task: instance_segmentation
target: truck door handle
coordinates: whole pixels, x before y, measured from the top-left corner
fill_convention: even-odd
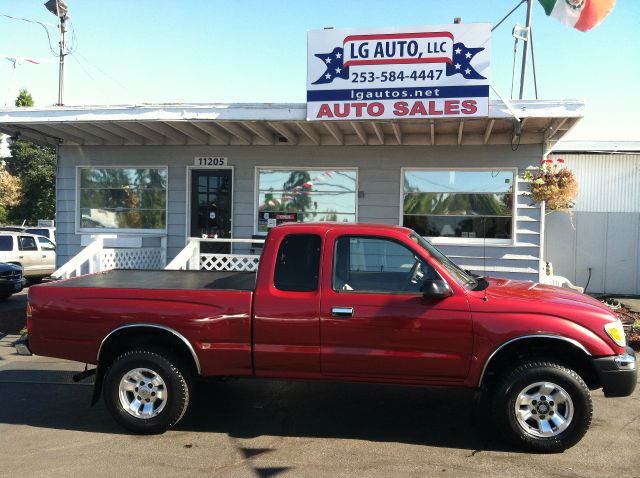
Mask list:
[[[351,307],[332,307],[331,312],[332,316],[335,317],[340,317],[344,318],[353,317],[353,308]]]

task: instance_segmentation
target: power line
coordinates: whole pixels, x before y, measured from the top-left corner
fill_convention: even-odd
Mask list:
[[[80,57],[88,64],[94,68],[107,78],[112,81],[125,91],[131,95],[135,99],[134,102],[138,102],[139,95],[127,87],[122,83],[114,77],[113,77],[97,65],[89,60],[88,58],[81,53],[75,48],[74,54]]]
[[[68,55],[74,52],[77,48],[77,42],[78,44],[76,33],[74,26],[74,23],[70,20],[72,19],[68,17],[67,19],[67,23],[70,27],[69,32],[71,36],[71,38],[67,47],[67,51],[66,54]]]
[[[78,64],[85,73],[93,83],[100,91],[108,102],[110,102],[109,96],[107,95],[105,91],[97,82],[80,61],[80,60],[77,56],[73,56],[73,57]]]
[[[48,39],[48,44],[51,51],[54,56],[58,56],[58,55],[53,48],[51,42],[51,38],[48,29],[47,25],[42,22],[19,17],[12,16],[7,14],[0,14],[0,17],[3,17],[15,20],[22,21],[30,23],[40,25],[44,29]]]
[[[521,0],[516,6],[499,21],[491,30],[492,32],[498,28],[508,17],[518,9],[521,5],[527,1],[528,0]]]

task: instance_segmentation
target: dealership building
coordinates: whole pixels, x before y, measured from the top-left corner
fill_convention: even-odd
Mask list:
[[[59,267],[69,263],[79,271],[113,267],[163,268],[175,259],[203,269],[223,269],[233,263],[251,270],[260,252],[260,240],[270,228],[287,221],[329,221],[379,223],[409,226],[430,240],[462,267],[478,273],[516,279],[539,280],[544,256],[544,208],[530,199],[523,171],[537,167],[545,155],[582,116],[584,104],[577,101],[490,101],[486,115],[467,118],[435,117],[415,119],[307,120],[307,104],[268,104],[152,105],[85,107],[11,108],[0,109],[0,132],[55,147],[58,155],[56,218]]]

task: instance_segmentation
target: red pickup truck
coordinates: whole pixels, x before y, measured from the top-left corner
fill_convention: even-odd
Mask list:
[[[586,295],[538,283],[478,277],[459,268],[431,244],[409,229],[382,225],[319,223],[279,225],[268,234],[257,273],[190,271],[111,271],[34,286],[29,293],[27,346],[36,354],[97,364],[93,403],[102,395],[116,422],[136,433],[160,433],[176,424],[187,410],[194,378],[244,376],[292,379],[342,380],[447,387],[465,387],[483,392],[483,407],[489,407],[505,437],[533,450],[558,451],[576,444],[588,430],[592,417],[590,390],[602,387],[607,397],[631,395],[637,382],[636,356],[626,345],[622,324],[607,307]]]

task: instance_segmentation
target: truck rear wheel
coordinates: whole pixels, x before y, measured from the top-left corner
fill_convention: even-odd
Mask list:
[[[189,401],[189,384],[178,364],[174,359],[149,350],[136,350],[126,352],[115,359],[105,374],[103,394],[107,408],[117,422],[131,432],[143,434],[153,434],[162,433],[176,424],[182,418],[188,407]]]
[[[592,403],[589,389],[580,376],[574,371],[554,362],[540,361],[529,361],[520,364],[505,374],[497,385],[493,398],[493,411],[506,440],[511,443],[515,442],[530,450],[542,452],[560,452],[576,444],[586,433],[591,423],[592,415]]]

